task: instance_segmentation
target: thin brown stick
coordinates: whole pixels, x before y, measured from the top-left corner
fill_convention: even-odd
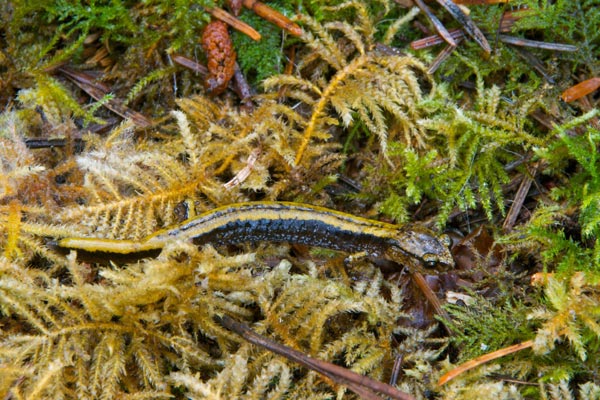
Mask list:
[[[447,325],[444,321],[450,322],[451,318],[447,311],[443,309],[441,304],[437,296],[433,292],[427,283],[423,275],[419,272],[411,272],[411,276],[414,283],[417,285],[428,301],[432,306],[437,314],[443,321],[443,325],[446,330],[448,334],[452,334]]]
[[[224,22],[229,25],[233,28],[248,36],[252,39],[256,41],[260,40],[261,36],[259,32],[249,25],[238,19],[224,10],[216,7],[206,9],[212,16]]]
[[[489,54],[491,52],[491,48],[487,40],[484,35],[481,31],[475,24],[468,15],[467,15],[454,3],[450,0],[435,0],[440,4],[450,13],[452,17],[456,19],[463,27],[466,32],[480,45],[485,52]]]
[[[570,52],[574,52],[578,50],[577,46],[570,45],[566,44],[545,42],[537,41],[521,38],[505,35],[499,35],[499,40],[505,43],[517,46],[528,47],[550,50],[559,51]]]
[[[236,62],[236,70],[234,76],[234,82],[229,82],[229,88],[234,90],[238,95],[243,103],[247,104],[251,103],[251,89],[242,74]],[[199,74],[203,79],[208,73],[207,67],[192,60],[184,56],[176,54],[172,54],[171,57],[174,62]]]
[[[62,73],[91,97],[98,101],[105,97],[111,91],[108,87],[102,83],[96,81],[95,77],[83,71],[77,71],[64,66],[57,69]],[[105,102],[103,106],[125,119],[131,119],[135,125],[142,128],[146,128],[152,125],[152,121],[142,114],[124,106],[121,100],[114,98]]]
[[[326,376],[335,382],[345,386],[366,398],[382,399],[376,396],[371,392],[378,392],[393,399],[404,400],[415,400],[414,397],[391,386],[331,363],[311,357],[299,351],[273,341],[264,336],[260,335],[255,332],[247,325],[237,321],[227,315],[223,315],[219,322],[226,328],[238,334],[251,343],[266,349],[298,363],[310,369],[320,373]]]
[[[444,39],[438,35],[433,35],[420,39],[416,40],[410,43],[410,45],[413,50],[417,50],[422,49],[444,43]],[[449,32],[452,37],[455,41],[464,38],[465,35],[463,30],[459,29],[453,29],[449,31]]]
[[[252,95],[252,90],[241,70],[237,61],[235,65],[234,82],[234,87],[236,92],[240,98],[243,103],[249,103]]]
[[[442,38],[451,46],[456,47],[457,43],[442,23],[433,13],[430,9],[424,2],[423,0],[414,0],[416,4],[426,15],[433,25],[435,29]]]
[[[243,4],[246,8],[250,9],[260,17],[274,24],[295,36],[301,36],[303,32],[301,27],[282,14],[261,2],[256,0],[243,0]]]
[[[421,39],[413,41],[410,45],[413,50],[421,49],[433,46],[444,42],[444,40],[441,36],[437,35],[431,35]],[[499,25],[499,32],[509,32],[517,20],[521,18],[521,16],[518,11],[516,12],[505,12]],[[465,34],[462,29],[456,28],[448,31],[453,39],[459,43],[459,40],[464,38]]]
[[[468,5],[475,5],[492,4],[503,3],[507,3],[511,0],[453,0],[453,2],[457,4]]]
[[[455,378],[459,375],[467,371],[485,363],[504,356],[533,346],[533,340],[529,340],[524,342],[498,350],[484,355],[464,363],[445,374],[438,380],[438,385],[440,386]]]
[[[511,230],[515,223],[517,218],[520,213],[521,209],[531,186],[533,182],[537,170],[536,166],[531,167],[533,168],[528,169],[522,180],[518,190],[517,191],[510,209],[506,217],[502,227],[503,231],[507,232]]]
[[[208,73],[207,67],[192,60],[184,56],[176,54],[171,55],[173,62],[174,62],[191,70],[197,73],[204,78]]]
[[[455,46],[447,45],[436,57],[429,66],[428,71],[429,74],[433,74],[450,55],[456,48]],[[457,40],[457,43],[460,43],[462,41],[462,37]]]
[[[399,377],[402,370],[403,356],[398,354],[395,358],[390,379],[390,385],[396,385],[397,382]]]
[[[85,142],[80,138],[68,139],[59,138],[53,139],[39,139],[25,139],[25,144],[27,148],[32,149],[50,148],[61,147],[65,147],[72,140],[74,147],[74,151],[77,153],[83,151],[85,146]]]

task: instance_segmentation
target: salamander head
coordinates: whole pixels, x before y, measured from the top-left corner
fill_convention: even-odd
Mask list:
[[[449,236],[445,235],[437,235],[428,229],[421,227],[411,227],[408,229],[400,230],[397,236],[386,253],[389,258],[393,260],[401,263],[408,257],[415,258],[421,261],[427,267],[435,267],[446,268],[454,265],[454,261],[450,249],[451,240]]]

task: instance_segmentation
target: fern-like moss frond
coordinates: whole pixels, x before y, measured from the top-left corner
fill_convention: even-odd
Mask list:
[[[50,212],[56,207],[54,200],[55,188],[47,180],[49,173],[45,165],[38,160],[26,146],[22,139],[22,132],[25,128],[26,124],[19,114],[15,112],[7,112],[0,119],[0,241],[1,255],[8,259],[30,259],[35,255],[39,255],[60,265],[64,265],[62,259],[47,248],[40,238],[44,236],[56,236],[68,234],[70,230],[51,224]]]
[[[600,133],[594,128],[587,128],[581,135],[573,136],[566,133],[569,129],[580,126],[599,112],[593,110],[567,123],[554,128],[560,134],[548,147],[537,151],[537,155],[546,162],[546,173],[556,175],[556,179],[564,183],[560,186],[551,190],[547,204],[537,207],[528,224],[503,240],[512,247],[526,253],[534,252],[546,268],[568,276],[577,271],[585,271],[594,277],[590,279],[596,280],[600,269],[600,244],[597,239],[599,232],[598,212],[600,208],[600,177],[597,172],[600,162],[598,155],[597,144],[600,139]],[[563,172],[568,162],[576,161],[577,169],[568,175]],[[576,239],[580,236],[586,239],[585,244]]]
[[[535,145],[542,145],[545,141],[527,133],[524,125],[525,115],[516,114],[508,109],[500,107],[500,90],[495,87],[484,89],[479,79],[477,102],[473,110],[464,110],[459,106],[444,107],[445,111],[433,117],[422,121],[425,126],[437,133],[443,135],[448,144],[447,151],[449,167],[464,171],[461,178],[463,185],[469,185],[477,191],[481,204],[489,219],[493,220],[493,209],[504,212],[504,203],[502,185],[510,181],[504,166],[514,157],[510,149],[523,152]],[[461,208],[468,208],[468,203],[457,199]],[[529,109],[521,111],[528,113]]]
[[[120,130],[122,138],[115,133],[96,149],[78,157],[77,162],[79,167],[85,174],[85,181],[84,185],[90,194],[85,206],[67,208],[57,219],[63,223],[74,223],[82,233],[115,238],[129,238],[138,239],[152,233],[161,227],[176,223],[174,209],[179,203],[189,199],[194,199],[205,190],[210,192],[211,182],[202,179],[202,170],[197,166],[200,155],[200,150],[196,143],[196,133],[192,133],[184,114],[175,114],[182,134],[182,140],[170,142],[163,146],[147,142],[135,146],[130,140],[127,129]],[[189,162],[181,157],[182,151],[189,158]]]
[[[339,363],[357,372],[384,380],[390,364],[391,335],[397,318],[402,315],[399,311],[400,294],[398,288],[384,280],[380,271],[371,267],[361,271],[364,277],[353,289],[339,282],[329,282],[305,275],[291,274],[289,263],[283,262],[271,271],[264,270],[254,261],[254,274],[261,274],[261,281],[245,281],[245,288],[234,287],[235,292],[229,292],[214,277],[219,269],[207,271],[206,287],[210,288],[216,284],[228,299],[237,291],[236,297],[251,301],[258,306],[264,318],[253,326],[259,332],[267,334],[276,340],[329,361]],[[250,345],[242,344],[226,362],[222,371],[211,380],[202,380],[196,375],[177,373],[171,375],[171,379],[199,398],[321,398],[334,395],[342,396],[346,390],[335,388],[312,372],[303,371],[300,367],[285,359],[263,350],[258,351]],[[239,274],[229,268],[218,274]],[[208,247],[202,252],[216,255]],[[246,291],[246,296],[240,297]]]
[[[463,306],[449,304],[445,307],[453,317],[449,327],[454,333],[453,341],[457,348],[461,349],[460,360],[465,361],[495,350],[528,340],[532,337],[532,324],[527,319],[527,308],[521,303],[507,300],[501,305],[495,304],[477,295],[474,304]]]
[[[589,343],[597,343],[600,338],[600,303],[598,295],[599,286],[588,281],[585,273],[580,272],[574,274],[569,281],[550,276],[545,286],[544,292],[551,307],[534,311],[529,317],[544,320],[542,328],[538,332],[534,341],[534,350],[544,353],[553,349],[556,341],[563,337],[567,338],[577,354],[583,361],[587,358]]]
[[[34,75],[36,86],[32,88],[20,91],[18,98],[21,103],[26,107],[33,109],[37,106],[43,110],[46,117],[53,125],[59,125],[73,117],[79,117],[84,119],[88,123],[93,122],[102,123],[102,121],[86,110],[70,95],[65,87],[55,79],[43,73],[35,73]]]
[[[372,22],[363,5],[357,2],[348,2],[338,7],[357,9],[362,23],[357,25],[341,22],[333,22],[322,25],[304,16],[302,21],[309,30],[302,38],[312,50],[301,59],[298,70],[300,74],[310,76],[307,80],[285,76],[274,76],[264,81],[264,86],[268,89],[291,85],[309,87],[318,99],[306,101],[306,93],[301,96],[290,93],[290,97],[304,102],[311,107],[311,113],[297,148],[293,164],[300,165],[306,150],[313,138],[325,140],[330,138],[329,129],[341,121],[345,127],[352,126],[356,117],[367,127],[368,131],[378,137],[383,155],[387,155],[388,132],[390,126],[396,126],[398,131],[392,131],[393,136],[398,135],[409,144],[420,147],[424,146],[425,132],[416,122],[420,117],[418,105],[422,97],[422,90],[418,78],[428,78],[424,65],[410,56],[401,57],[381,54],[373,49],[374,43]],[[330,79],[323,79],[329,74],[333,74]]]
[[[245,399],[259,399],[263,398],[276,399],[289,399],[289,391],[292,387],[292,376],[293,370],[284,362],[272,356],[260,357],[254,357],[250,346],[244,344],[236,354],[228,359],[224,369],[213,379],[206,381],[201,379],[197,376],[181,373],[173,373],[170,377],[175,385],[182,386],[188,390],[188,396],[200,399],[230,399],[234,398]]]
[[[209,248],[202,252],[190,245],[173,245],[157,260],[135,264],[121,270],[107,267],[98,271],[103,280],[94,282],[95,273],[88,267],[75,262],[74,254],[69,257],[68,276],[61,283],[43,271],[23,269],[5,259],[0,259],[0,314],[11,317],[14,323],[28,326],[28,330],[20,330],[10,326],[2,327],[15,334],[4,338],[0,347],[0,358],[11,366],[32,367],[16,386],[13,369],[0,370],[0,381],[11,380],[5,393],[63,393],[63,397],[117,398],[127,393],[140,392],[152,397],[164,398],[171,384],[165,380],[166,370],[216,368],[222,363],[216,357],[234,342],[233,335],[212,320],[214,315],[225,312],[237,318],[249,318],[252,314],[243,306],[254,297],[234,296],[235,290],[224,288],[220,277],[230,276],[248,282],[239,292],[251,293],[258,286],[251,282],[247,265],[251,257],[225,258]],[[202,344],[203,337],[219,345],[211,350]],[[187,254],[187,262],[175,259]],[[197,281],[193,277],[196,268],[198,272]]]
[[[437,219],[439,224],[445,223],[451,212],[481,207],[489,220],[494,220],[497,214],[504,215],[504,188],[511,178],[506,166],[537,146],[544,146],[548,139],[529,134],[526,123],[528,114],[536,103],[535,99],[530,99],[519,105],[510,106],[501,99],[500,89],[495,87],[486,89],[479,79],[476,101],[471,109],[451,102],[446,85],[440,85],[434,95],[423,99],[418,109],[427,116],[416,123],[426,131],[432,142],[439,143],[435,148],[425,151],[420,151],[403,143],[391,142],[389,149],[389,157],[399,168],[382,170],[381,166],[371,172],[364,185],[377,192],[384,188],[389,188],[381,209],[401,222],[408,219],[407,207],[417,204],[425,198],[432,200],[439,204]]]

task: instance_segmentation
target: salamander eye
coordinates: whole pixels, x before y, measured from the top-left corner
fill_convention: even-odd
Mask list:
[[[450,247],[452,244],[452,240],[450,236],[446,234],[443,234],[439,236],[439,240],[446,248],[450,248]]]
[[[431,268],[435,267],[439,260],[437,255],[431,253],[427,253],[422,256],[422,259],[426,267]]]

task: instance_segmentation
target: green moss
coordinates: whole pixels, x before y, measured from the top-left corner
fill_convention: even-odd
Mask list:
[[[430,143],[435,143],[436,149],[424,151],[402,144],[391,145],[390,158],[394,166],[389,169],[371,171],[379,177],[370,177],[376,184],[374,190],[388,190],[382,210],[400,221],[405,220],[408,205],[420,203],[425,198],[436,201],[438,206],[437,223],[443,225],[453,209],[467,210],[481,207],[490,221],[494,221],[496,214],[502,216],[505,211],[503,187],[510,179],[505,167],[534,146],[543,145],[546,139],[529,134],[526,123],[528,114],[536,103],[535,97],[518,105],[502,99],[499,87],[483,89],[483,79],[479,79],[476,101],[472,108],[467,109],[449,101],[451,95],[447,86],[440,86],[436,93],[422,101],[419,108],[425,117],[418,122],[428,130]]]
[[[463,306],[449,304],[445,306],[452,317],[450,328],[453,334],[451,341],[460,351],[459,360],[463,362],[479,356],[532,338],[536,324],[527,319],[529,307],[518,300],[506,298],[503,303],[499,298],[500,304],[493,303],[488,299],[472,294],[474,302]]]
[[[280,28],[264,20],[247,9],[240,15],[240,19],[253,27],[260,33],[262,37],[260,41],[255,41],[240,32],[232,32],[232,39],[238,55],[238,64],[250,83],[254,86],[266,78],[278,73],[282,73],[286,60],[285,55],[282,51],[283,46],[284,36]],[[291,9],[282,7],[275,4],[268,5],[287,15],[292,14]]]

